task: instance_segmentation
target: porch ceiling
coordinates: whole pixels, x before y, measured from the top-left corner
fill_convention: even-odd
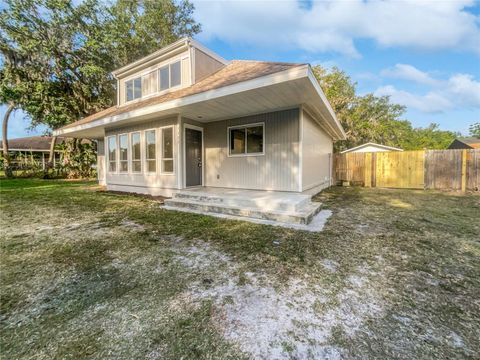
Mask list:
[[[139,109],[114,116],[101,119],[74,127],[58,130],[55,134],[68,137],[89,138],[103,138],[106,129],[158,119],[175,115],[179,115],[200,122],[211,122],[224,119],[283,109],[303,105],[318,118],[321,126],[335,139],[344,139],[344,133],[328,103],[316,80],[311,78],[313,75],[309,66],[292,72],[277,73],[250,81],[202,93]]]

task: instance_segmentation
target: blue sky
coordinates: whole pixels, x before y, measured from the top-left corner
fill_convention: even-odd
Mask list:
[[[203,31],[195,38],[227,59],[245,59],[296,62],[337,66],[348,73],[357,84],[358,92],[362,94],[371,92],[378,95],[390,95],[393,101],[407,106],[406,118],[416,126],[426,126],[433,122],[438,123],[442,129],[454,130],[467,134],[469,125],[480,120],[480,3],[471,0],[443,1],[367,1],[355,0],[330,2],[324,1],[215,1],[193,0],[196,8],[195,17],[202,25]],[[27,132],[28,123],[18,111],[10,123],[9,134],[11,138],[30,135],[46,131],[40,127],[33,132]]]

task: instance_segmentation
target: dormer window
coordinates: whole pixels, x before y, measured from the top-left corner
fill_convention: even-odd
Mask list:
[[[175,62],[160,68],[159,71],[160,77],[159,75],[160,81],[160,92],[168,89],[174,87],[181,85],[181,61],[177,61]]]
[[[139,77],[127,81],[125,82],[126,94],[126,101],[130,101],[141,98],[142,96],[142,81],[141,77]]]

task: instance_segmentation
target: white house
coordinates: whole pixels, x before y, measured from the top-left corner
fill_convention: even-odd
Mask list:
[[[304,214],[294,219],[287,216],[283,220],[306,223],[318,209],[310,203],[310,195],[331,185],[331,162],[334,141],[345,139],[345,133],[320,87],[309,64],[251,61],[228,61],[190,38],[184,38],[154,53],[114,71],[113,75],[117,80],[117,105],[68,125],[56,131],[54,135],[95,139],[99,141],[98,162],[99,182],[110,190],[134,192],[175,197],[166,203],[172,207],[209,212],[221,212],[233,215],[280,219],[286,214]]]

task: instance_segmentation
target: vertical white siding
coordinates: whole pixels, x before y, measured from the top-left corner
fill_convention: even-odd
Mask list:
[[[299,108],[257,115],[204,124],[205,150],[205,186],[284,191],[299,191],[299,180],[300,176],[299,161]],[[260,122],[265,122],[265,154],[260,156],[228,157],[227,130],[228,126],[240,125]]]
[[[106,176],[105,149],[105,143],[103,139],[97,140],[97,178],[100,185],[105,185],[106,180]]]
[[[303,111],[302,127],[302,190],[304,191],[313,188],[318,188],[318,191],[330,185],[332,153],[333,153],[333,143],[332,139],[318,124],[309,114]]]

